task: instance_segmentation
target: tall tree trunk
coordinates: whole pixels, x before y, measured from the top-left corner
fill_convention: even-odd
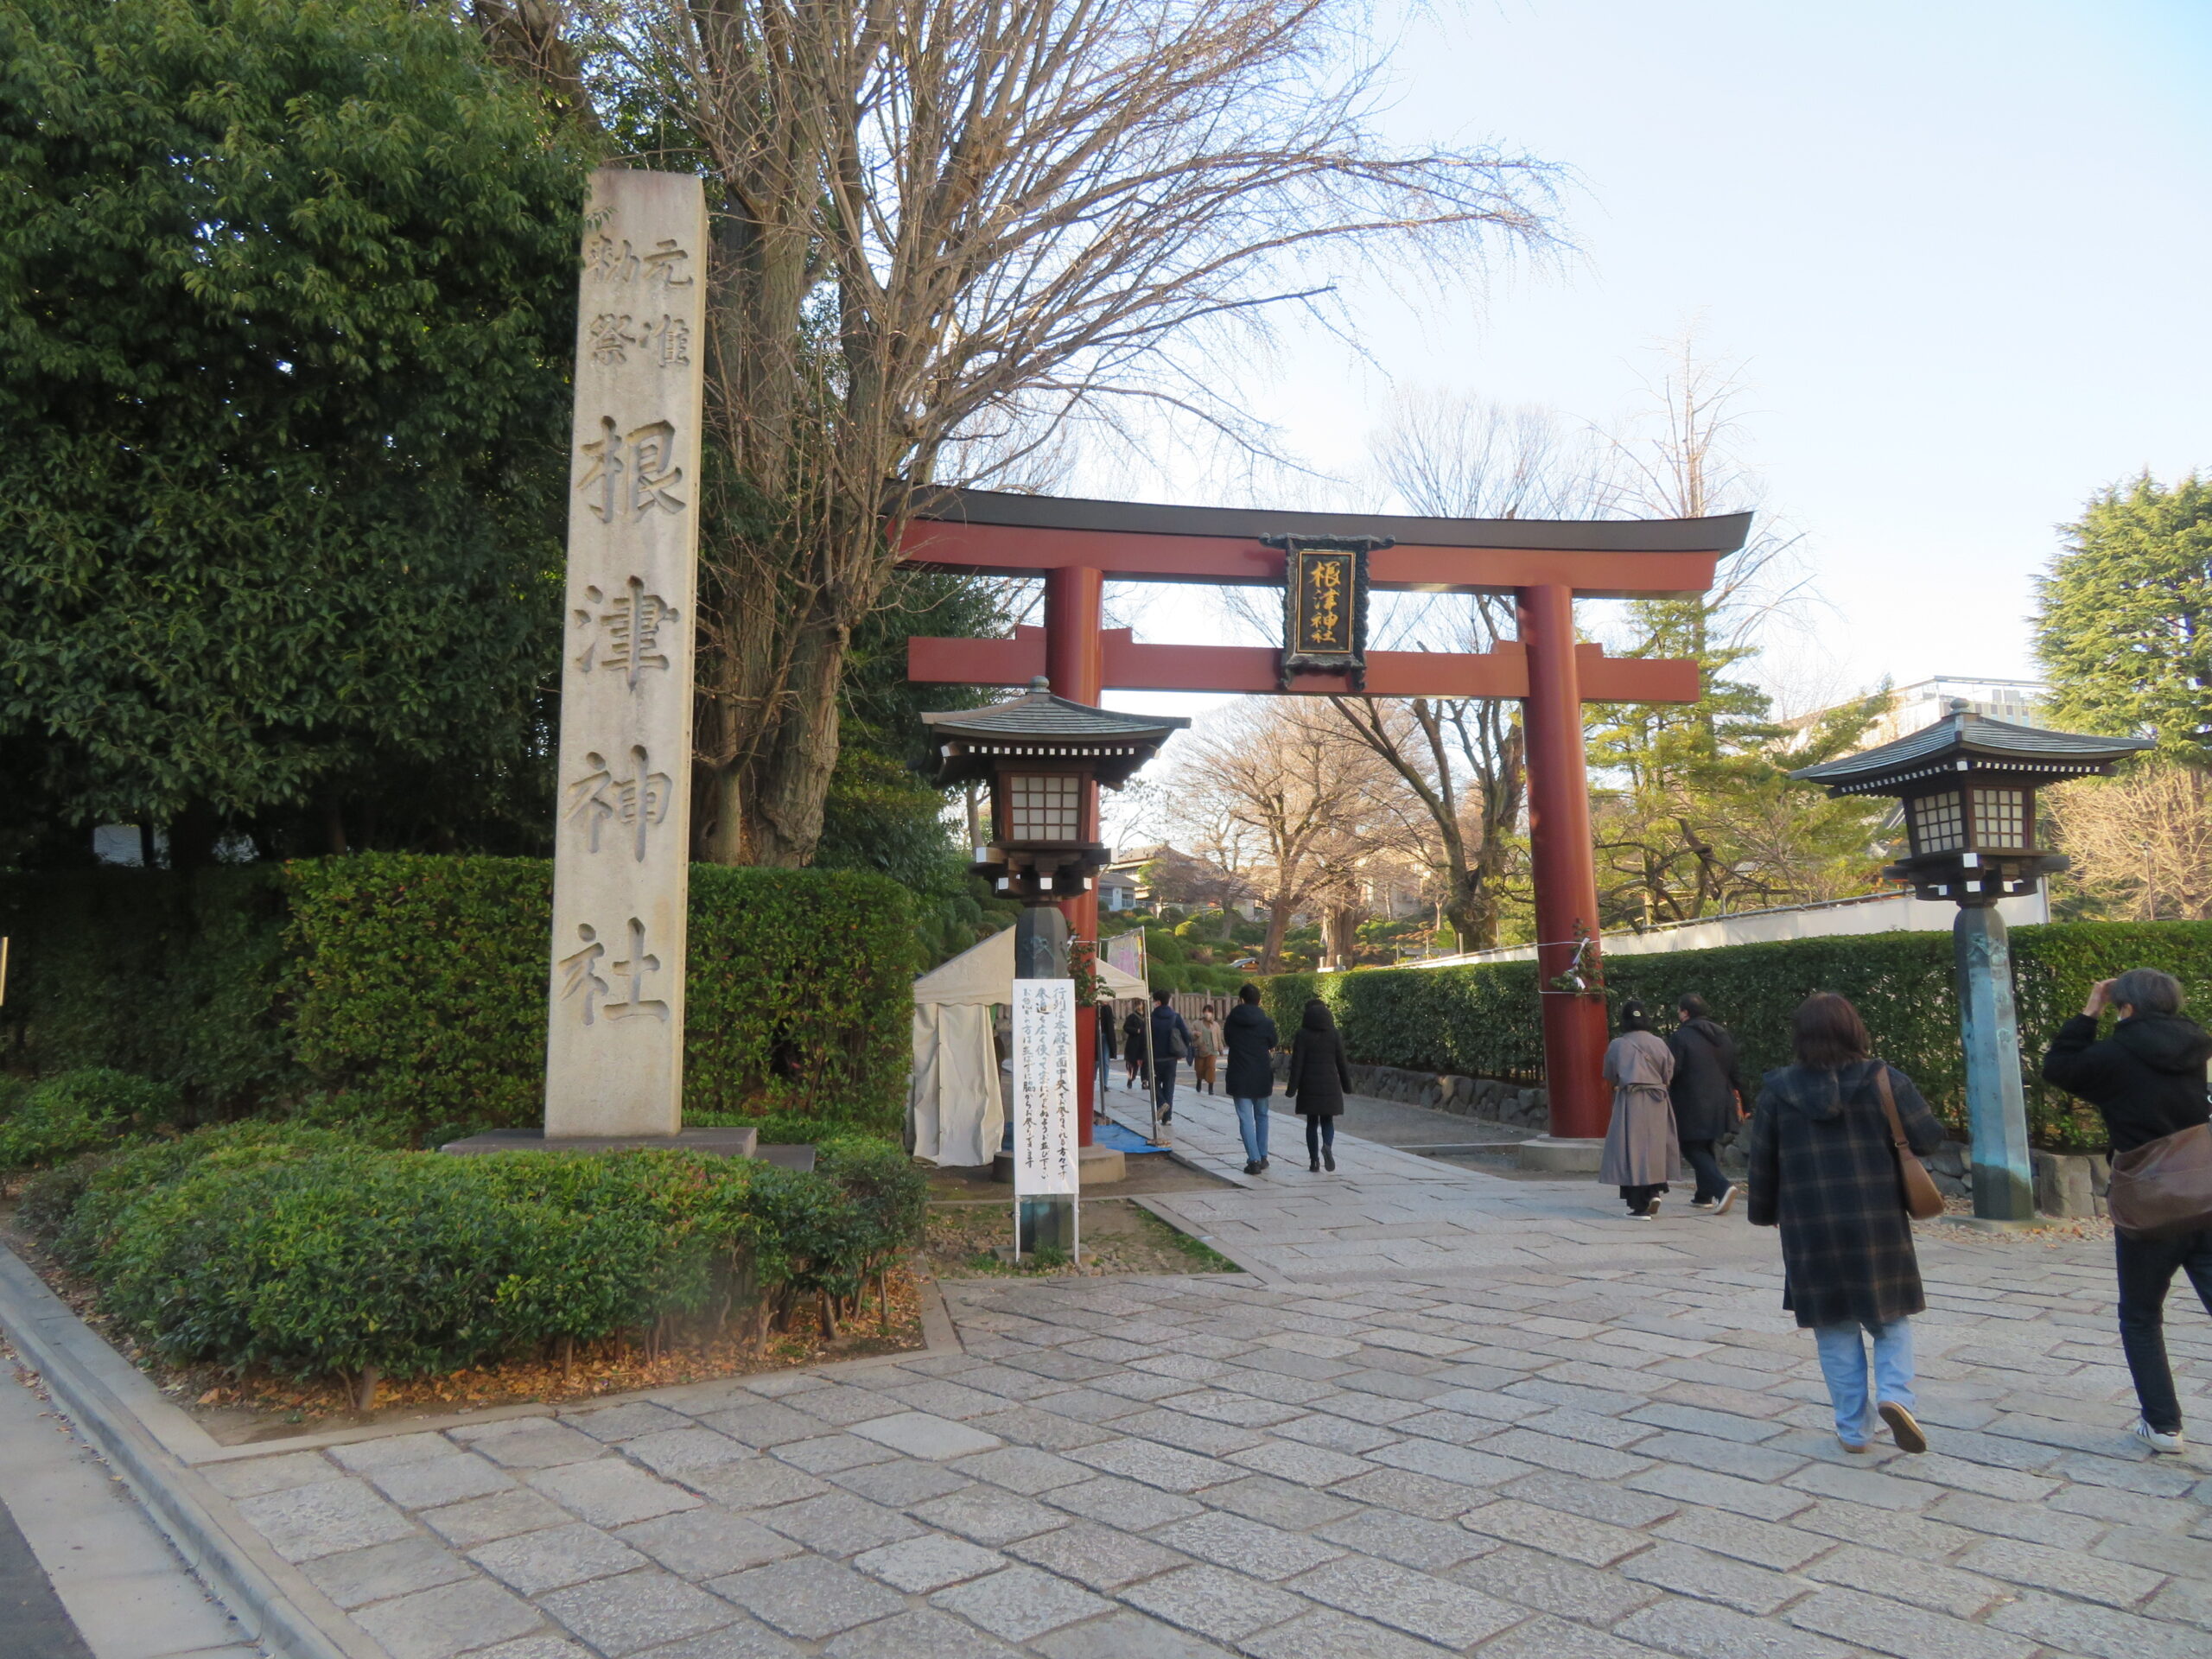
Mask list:
[[[1265,939],[1262,946],[1260,971],[1265,975],[1280,970],[1282,944],[1292,912],[1295,906],[1295,899],[1281,898],[1270,902]]]

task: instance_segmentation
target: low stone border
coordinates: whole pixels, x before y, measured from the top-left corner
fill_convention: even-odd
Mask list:
[[[253,1638],[282,1659],[391,1659],[391,1656],[293,1566],[278,1556],[199,1471],[207,1465],[519,1417],[555,1415],[556,1405],[529,1402],[225,1446],[216,1440],[68,1308],[15,1252],[0,1244],[0,1327],[24,1364],[36,1371],[79,1428],[120,1475],[181,1555]],[[933,1277],[921,1282],[922,1352],[935,1355],[963,1352],[939,1284]],[[728,1378],[592,1397],[592,1408],[727,1387]],[[901,1363],[918,1350],[792,1369],[828,1376]]]

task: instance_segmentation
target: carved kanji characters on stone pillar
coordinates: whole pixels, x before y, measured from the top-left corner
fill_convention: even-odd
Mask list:
[[[702,326],[706,225],[701,182],[689,176],[609,168],[595,176],[580,264],[567,594],[545,1118],[548,1136],[674,1135],[680,1127],[687,915],[696,530],[702,382],[694,342]]]

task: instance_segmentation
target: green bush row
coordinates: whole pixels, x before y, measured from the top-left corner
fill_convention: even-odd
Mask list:
[[[1804,997],[1819,989],[1842,993],[1859,1008],[1877,1050],[1909,1073],[1950,1128],[1966,1133],[1965,1086],[1952,942],[1948,933],[1893,933],[1836,937],[1605,959],[1608,1003],[1635,998],[1660,1011],[1685,992],[1701,994],[1738,1039],[1749,1074],[1788,1064],[1789,1018]],[[1534,963],[1505,963],[1425,969],[1368,969],[1338,975],[1277,975],[1265,988],[1278,1027],[1294,1029],[1306,1000],[1318,993],[1333,1007],[1355,1062],[1538,1083],[1544,1077],[1538,990]],[[2200,1007],[2212,1006],[2212,923],[2074,923],[2023,927],[2011,931],[2014,988],[2032,1138],[2044,1147],[2080,1150],[2103,1143],[2095,1114],[2039,1081],[2041,1054],[2066,1017],[2078,1011],[2091,983],[2136,966],[2158,967],[2178,976]]]
[[[756,1341],[801,1307],[819,1308],[826,1329],[918,1234],[925,1198],[923,1175],[897,1150],[863,1141],[829,1141],[815,1173],[683,1153],[513,1154],[468,1158],[370,1149],[334,1133],[251,1123],[221,1127],[65,1166],[32,1181],[22,1219],[99,1287],[101,1306],[164,1358],[298,1377],[425,1375],[628,1332],[662,1341],[680,1328],[745,1328]]]
[[[191,1124],[287,1107],[315,1090],[343,1092],[348,1110],[399,1122],[416,1140],[535,1121],[541,1109],[550,927],[550,864],[540,860],[367,855],[191,874],[122,870],[0,880],[0,925],[13,937],[5,1033],[11,1067],[43,1074],[88,1065],[135,1072],[170,1090],[176,1122]],[[914,934],[904,888],[874,874],[693,867],[690,891],[686,1058],[686,1110],[724,1118],[779,1116],[883,1134],[896,1130],[906,1084]]]

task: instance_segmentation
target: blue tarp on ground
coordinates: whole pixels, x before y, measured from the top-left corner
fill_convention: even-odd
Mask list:
[[[1166,1152],[1168,1148],[1156,1145],[1116,1122],[1103,1117],[1094,1119],[1093,1139],[1095,1144],[1122,1152],[1128,1155]]]

